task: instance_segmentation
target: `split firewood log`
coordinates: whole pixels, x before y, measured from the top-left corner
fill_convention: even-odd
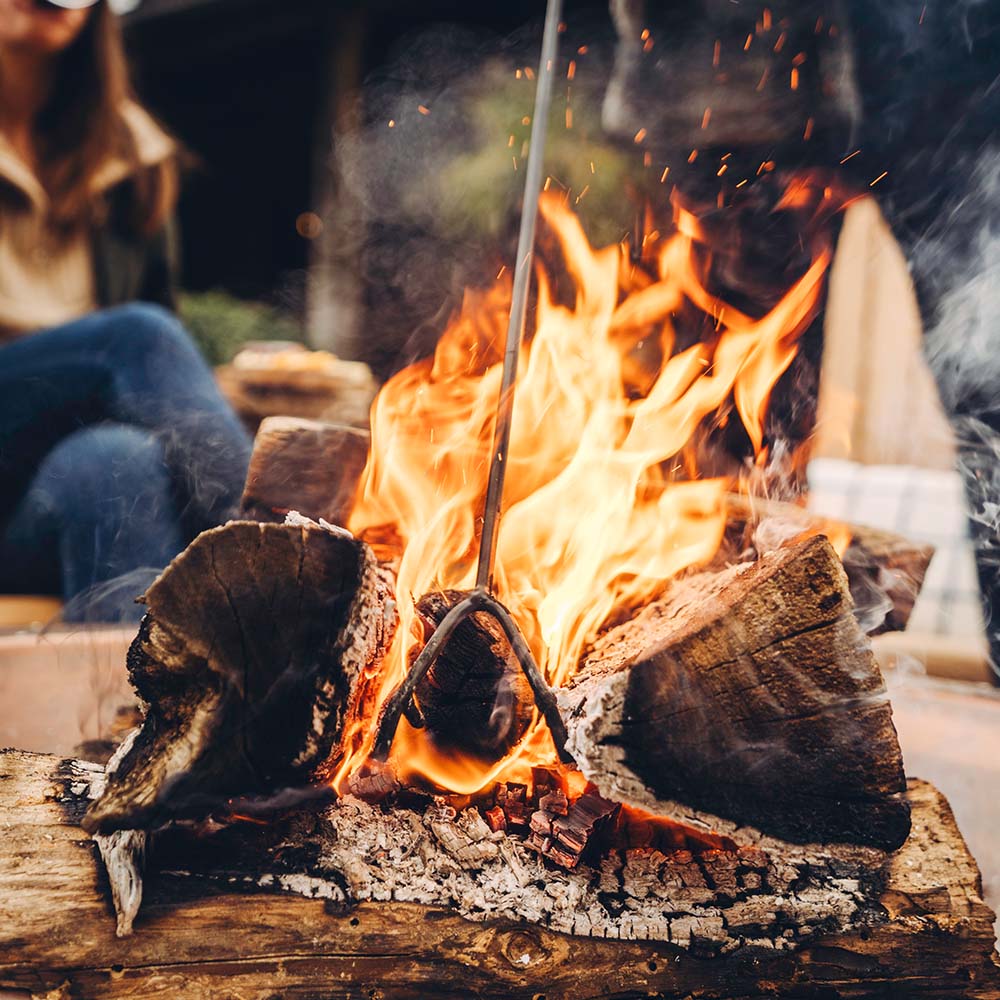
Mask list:
[[[503,630],[491,616],[477,611],[458,625],[437,659],[417,687],[416,695],[427,729],[439,746],[456,748],[498,761],[521,739],[530,724],[533,710],[533,695]],[[424,642],[429,639],[450,609],[467,595],[455,590],[426,594],[416,604],[424,630]]]
[[[911,540],[895,533],[852,523],[836,521],[818,516],[803,508],[790,503],[732,494],[727,499],[728,524],[727,535],[735,544],[736,549],[750,548],[761,552],[769,550],[768,537],[778,543],[795,535],[796,531],[847,535],[850,539],[842,556],[857,614],[866,632],[871,635],[905,630],[935,550],[932,545]]]
[[[823,536],[773,551],[754,563],[679,581],[665,600],[649,606],[634,619],[610,631],[598,643],[567,690],[560,692],[560,705],[569,733],[568,748],[583,772],[605,796],[673,817],[684,812],[678,802],[738,821],[791,841],[843,841],[894,849],[904,841],[910,826],[902,761],[886,690],[868,641],[853,616],[847,579],[837,555]]]
[[[131,681],[148,708],[140,732],[109,777],[106,790],[85,816],[84,828],[101,833],[156,825],[173,818],[210,813],[234,798],[273,795],[286,788],[307,786],[313,769],[336,757],[344,719],[365,694],[372,666],[382,658],[394,625],[389,581],[367,546],[345,533],[303,519],[283,525],[236,521],[202,534],[156,580],[143,599],[148,609],[127,657]]]
[[[333,524],[345,525],[352,508],[356,489],[366,462],[370,441],[369,432],[353,427],[291,417],[269,417],[262,422],[256,436],[241,507],[244,516],[253,520],[281,522],[291,509],[315,520],[323,519]]]

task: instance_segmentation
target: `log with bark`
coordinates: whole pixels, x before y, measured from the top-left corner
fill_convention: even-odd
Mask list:
[[[428,730],[442,748],[458,749],[491,760],[498,760],[511,750],[526,732],[531,720],[533,701],[531,690],[502,629],[492,616],[477,611],[458,626],[416,690],[418,704]],[[466,595],[453,591],[426,594],[415,604],[427,643],[449,610]]]
[[[738,865],[724,850],[714,857],[656,859],[661,869],[671,861],[670,893],[690,912],[673,920],[678,944],[636,940],[639,923],[619,921],[615,940],[561,933],[558,922],[516,920],[501,911],[510,899],[485,880],[493,842],[469,825],[433,811],[401,839],[421,848],[401,858],[407,877],[388,885],[392,847],[379,841],[389,827],[367,827],[369,807],[351,802],[355,822],[341,825],[347,844],[322,844],[302,858],[326,811],[303,811],[291,846],[292,821],[274,826],[242,825],[242,844],[220,844],[213,858],[212,840],[154,843],[145,907],[130,939],[115,938],[105,881],[92,843],[79,827],[91,785],[102,773],[96,765],[9,751],[0,753],[0,815],[6,847],[0,855],[0,988],[25,990],[25,996],[119,1000],[200,1000],[205,997],[296,1000],[300,999],[545,996],[549,1000],[700,996],[703,1000],[822,997],[998,1000],[1000,992],[991,910],[982,901],[979,873],[940,794],[923,782],[909,783],[914,828],[905,846],[889,860],[870,920],[842,933],[817,925],[795,950],[741,946],[721,954],[717,931],[771,921],[780,942],[817,891],[814,882],[782,870],[782,858],[767,862],[777,874],[777,888],[756,891],[757,855]],[[626,902],[621,887],[630,870],[647,873],[652,853],[636,852],[591,875],[597,912],[613,912]],[[583,899],[574,898],[572,876],[541,868],[543,888],[534,890],[555,912],[587,914]],[[472,887],[464,904],[423,901],[435,872],[437,885],[451,882],[451,894]],[[371,902],[356,901],[367,877]],[[325,852],[326,870],[314,870]],[[492,911],[475,912],[485,899]]]
[[[672,817],[691,805],[795,841],[845,841],[893,849],[905,840],[910,822],[902,761],[885,686],[868,641],[854,617],[846,576],[835,552],[823,536],[772,551],[753,563],[678,581],[666,598],[603,636],[559,699],[569,733],[568,749],[585,775],[607,796]]]
[[[933,545],[916,542],[892,532],[821,517],[795,504],[741,495],[730,495],[727,499],[729,551],[761,554],[799,533],[825,533],[848,536],[849,540],[841,558],[848,577],[857,615],[868,635],[905,630],[934,552]]]
[[[394,624],[390,583],[367,547],[344,532],[301,519],[283,525],[236,521],[202,534],[157,578],[143,599],[148,609],[127,657],[130,680],[147,707],[142,727],[118,761],[102,798],[89,810],[85,823],[89,830],[104,832],[157,825],[169,819],[201,815],[246,796],[257,797],[307,786],[313,770],[336,756],[345,718],[365,696],[374,667],[384,654]]]

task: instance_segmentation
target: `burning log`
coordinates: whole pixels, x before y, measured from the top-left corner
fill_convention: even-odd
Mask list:
[[[417,688],[417,699],[428,730],[440,746],[458,748],[496,761],[509,752],[525,733],[531,721],[533,701],[531,690],[502,629],[490,615],[478,611],[458,625],[447,644]],[[451,608],[466,595],[453,591],[425,595],[417,602],[417,609],[424,626],[426,642]]]
[[[399,998],[473,994],[490,1000],[543,993],[550,1000],[589,1000],[655,995],[667,998],[801,997],[807,994],[859,998],[895,994],[915,998],[996,1000],[1000,986],[994,950],[993,914],[982,899],[979,873],[943,798],[928,784],[912,781],[907,794],[914,818],[912,837],[876,876],[878,851],[838,848],[824,861],[790,845],[772,855],[761,844],[707,853],[638,851],[614,855],[600,869],[571,872],[547,869],[527,848],[483,830],[476,817],[432,808],[425,816],[381,811],[352,800],[270,825],[244,824],[210,839],[170,831],[152,845],[146,904],[131,938],[116,939],[96,853],[78,825],[100,767],[8,750],[0,754],[0,814],[7,848],[0,856],[0,988],[108,1000],[142,997],[193,1000],[209,996],[376,996]]]
[[[779,540],[795,536],[797,525],[802,532],[820,532],[850,537],[842,558],[856,608],[863,612],[865,631],[872,634],[905,629],[935,550],[933,546],[916,542],[894,533],[851,523],[839,522],[817,516],[795,504],[731,494],[727,499],[729,537],[734,540],[737,549],[753,548],[767,550],[767,534]]]
[[[381,659],[393,628],[389,585],[368,547],[343,532],[304,520],[280,525],[238,521],[202,534],[153,584],[143,599],[149,608],[127,657],[131,681],[148,708],[142,728],[83,822],[88,830],[105,832],[155,825],[173,817],[204,814],[240,797],[274,794],[287,787],[306,786],[313,769],[335,757],[345,716],[365,693],[368,669]]]
[[[355,498],[354,494],[366,461],[370,438],[369,432],[348,426],[289,417],[269,417],[262,422],[256,436],[242,503],[242,512],[248,519],[281,522],[291,509],[315,520],[323,519],[335,525],[345,525]]]
[[[854,618],[844,569],[825,537],[818,536],[774,551],[752,564],[679,582],[667,598],[603,637],[559,701],[569,732],[568,748],[584,773],[607,796],[671,817],[685,812],[679,802],[761,828],[792,841],[849,841],[891,849],[903,844],[910,826],[901,756],[885,687],[867,640]]]

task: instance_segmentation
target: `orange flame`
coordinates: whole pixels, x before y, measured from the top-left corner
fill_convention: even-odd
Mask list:
[[[696,217],[675,203],[674,233],[647,242],[645,257],[654,272],[632,267],[621,245],[592,250],[578,220],[559,196],[547,194],[540,207],[566,267],[557,278],[538,266],[536,322],[525,346],[519,377],[495,576],[496,595],[511,610],[550,685],[564,684],[612,611],[649,602],[676,574],[712,559],[724,535],[726,479],[695,479],[685,453],[702,421],[733,406],[755,450],[764,446],[763,419],[771,392],[796,355],[798,337],[816,314],[830,255],[824,248],[772,310],[756,320],[706,290],[706,237]],[[472,588],[511,291],[509,277],[502,274],[490,291],[467,291],[460,315],[451,322],[432,356],[401,371],[384,386],[372,409],[372,447],[348,527],[373,545],[381,560],[398,560],[397,595],[401,626],[381,670],[379,702],[353,723],[335,783],[340,788],[370,751],[379,707],[405,674],[417,637],[414,602],[429,591]],[[495,764],[439,750],[403,719],[394,744],[392,763],[403,780],[421,776],[438,786],[469,795],[500,777],[517,781],[533,764],[550,762],[555,754],[547,732],[538,720],[513,753]],[[715,328],[710,340],[683,347],[675,317],[694,306]]]

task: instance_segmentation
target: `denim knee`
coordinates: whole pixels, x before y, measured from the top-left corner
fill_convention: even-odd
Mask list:
[[[55,508],[63,505],[60,501],[67,501],[79,510],[96,503],[130,503],[134,498],[154,492],[159,495],[170,484],[162,445],[154,434],[138,428],[116,424],[102,424],[82,429],[64,439],[43,460],[35,480],[36,486]]]
[[[192,339],[178,318],[168,310],[159,305],[141,302],[133,302],[108,309],[104,314],[106,321],[116,334],[124,351],[123,358],[140,356],[156,359],[193,362],[203,368],[204,363]]]

